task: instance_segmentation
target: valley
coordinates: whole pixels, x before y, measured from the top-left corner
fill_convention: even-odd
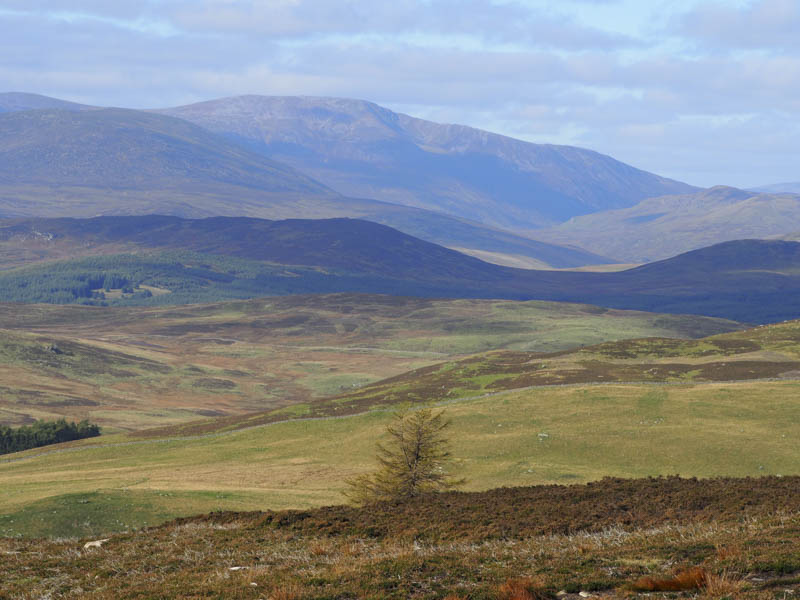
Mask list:
[[[466,300],[438,300],[343,294],[324,296],[295,296],[202,305],[130,308],[0,304],[0,379],[4,400],[0,413],[3,422],[18,425],[36,418],[88,418],[104,427],[106,433],[182,423],[207,416],[232,416],[290,406],[331,395],[427,365],[488,350],[556,351],[576,345],[639,336],[696,336],[739,329],[739,324],[718,319],[609,310],[588,306],[551,303]]]
[[[650,198],[630,207],[584,215],[550,228],[532,231],[532,237],[553,243],[571,243],[619,258],[623,262],[650,262],[665,259],[689,251],[731,240],[762,239],[782,236],[800,219],[800,196],[790,188],[768,192],[752,192],[724,186],[718,186],[691,194]]]

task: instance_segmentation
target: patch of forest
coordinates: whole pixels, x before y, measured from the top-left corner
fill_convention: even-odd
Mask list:
[[[100,435],[100,429],[98,425],[90,423],[86,420],[79,422],[67,422],[64,418],[54,421],[38,421],[30,425],[26,425],[15,428],[0,425],[0,454],[7,454],[44,446],[98,436]]]

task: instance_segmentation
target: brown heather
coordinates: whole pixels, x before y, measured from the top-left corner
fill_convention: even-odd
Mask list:
[[[316,600],[351,599],[406,599],[521,600],[551,598],[578,599],[580,591],[598,598],[627,598],[640,597],[763,600],[789,599],[800,590],[800,477],[697,481],[689,479],[604,480],[591,485],[508,489],[482,493],[446,493],[411,502],[364,509],[341,507],[278,513],[217,513],[175,521],[163,526],[114,536],[99,549],[83,550],[84,539],[33,540],[0,539],[0,598],[20,600],[74,598],[108,600],[143,598]],[[388,528],[381,514],[393,514],[395,526]],[[604,492],[609,502],[596,502]],[[654,502],[660,488],[663,501]]]

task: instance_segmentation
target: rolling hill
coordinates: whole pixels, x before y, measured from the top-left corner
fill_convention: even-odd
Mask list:
[[[678,473],[697,477],[787,475],[795,473],[799,449],[793,435],[797,427],[797,366],[800,362],[800,322],[796,321],[694,340],[652,338],[612,342],[554,353],[493,352],[433,365],[331,397],[280,410],[207,420],[185,425],[108,436],[0,457],[0,529],[12,536],[27,526],[38,533],[56,535],[97,534],[207,510],[325,506],[340,499],[346,478],[371,468],[373,446],[397,405],[437,402],[447,407],[457,468],[469,481],[467,490],[478,491],[502,486],[592,482],[603,476],[640,477]],[[325,527],[349,527],[348,523],[335,519]],[[124,328],[137,327],[135,317]],[[211,323],[218,307],[207,314]],[[617,374],[603,382],[601,375]]]
[[[554,392],[553,387],[616,386],[617,394],[627,386],[639,390],[653,384],[694,386],[684,390],[687,400],[699,391],[696,386],[714,383],[751,382],[745,388],[755,390],[758,383],[773,382],[787,393],[797,388],[800,371],[800,320],[690,340],[658,337],[627,339],[571,348],[555,352],[528,352],[516,350],[501,350],[475,354],[461,359],[437,363],[379,381],[373,382],[328,398],[322,398],[294,407],[296,418],[323,418],[359,414],[372,410],[434,402],[447,404],[465,399],[490,399],[498,395]],[[156,438],[177,435],[195,435],[240,429],[282,421],[287,418],[285,411],[272,410],[243,416],[199,421],[183,425],[133,432],[133,437]],[[640,408],[651,416],[658,415],[669,392],[655,389]]]
[[[554,243],[565,242],[574,243],[628,262],[649,262],[725,241],[749,238],[768,238],[788,233],[800,219],[800,195],[785,193],[760,193],[719,186],[696,193],[647,199],[632,207],[577,217],[553,228],[535,231],[535,237]]]
[[[578,302],[617,308],[714,316],[752,323],[782,320],[800,316],[800,242],[749,240],[727,242],[625,271],[606,273],[526,270],[499,266],[415,238],[379,224],[353,219],[267,221],[254,219],[219,217],[195,220],[152,216],[51,221],[53,230],[10,223],[8,241],[1,243],[17,262],[17,236],[34,239],[41,262],[0,272],[0,300],[35,302],[92,302],[92,290],[126,287],[134,290],[133,295],[109,297],[104,301],[140,304],[186,303],[285,294],[347,292],[376,293],[430,297],[484,298]],[[61,260],[45,260],[48,252],[64,255],[77,246],[90,256]],[[141,294],[141,285],[153,288],[155,295]],[[122,283],[111,285],[107,277],[117,277]],[[67,249],[56,251],[63,238]]]
[[[6,239],[11,247],[29,240],[42,242],[45,237],[51,246],[62,244],[101,247],[113,244],[127,244],[137,248],[168,248],[282,264],[323,267],[409,280],[476,280],[489,277],[496,272],[495,266],[438,245],[415,238],[389,227],[358,219],[293,219],[274,221],[244,217],[213,217],[202,219],[184,219],[172,216],[147,215],[134,217],[101,217],[90,219],[50,219],[7,221],[0,226],[0,240]]]
[[[38,418],[91,419],[109,432],[189,422],[205,416],[234,416],[270,409],[282,409],[354,388],[424,366],[486,350],[555,351],[578,345],[639,336],[693,337],[739,329],[738,323],[711,318],[610,310],[584,305],[483,300],[447,300],[338,294],[318,296],[299,296],[173,307],[99,307],[9,304],[0,305],[0,424],[20,425]]]
[[[105,214],[168,214],[197,217],[219,215],[282,218],[362,217],[394,226],[428,240],[479,254],[487,259],[516,265],[564,268],[612,261],[577,248],[567,248],[531,240],[463,219],[419,209],[370,200],[346,198],[290,168],[182,120],[149,113],[119,109],[63,110],[20,110],[27,107],[62,106],[59,101],[37,96],[8,94],[0,97],[8,111],[0,115],[0,215],[8,217],[22,216],[83,217]]]
[[[577,215],[630,206],[643,199],[666,194],[688,193],[697,188],[645,172],[593,151],[573,147],[535,144],[459,125],[445,125],[398,114],[370,102],[343,98],[240,96],[156,111],[191,121],[292,166],[347,195],[372,198],[429,209],[512,230],[527,230],[564,221]]]

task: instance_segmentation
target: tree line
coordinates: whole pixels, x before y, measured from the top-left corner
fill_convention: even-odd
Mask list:
[[[58,443],[93,437],[101,435],[99,425],[89,423],[87,419],[78,423],[68,422],[64,418],[54,421],[37,421],[32,424],[16,428],[0,425],[0,455]]]

